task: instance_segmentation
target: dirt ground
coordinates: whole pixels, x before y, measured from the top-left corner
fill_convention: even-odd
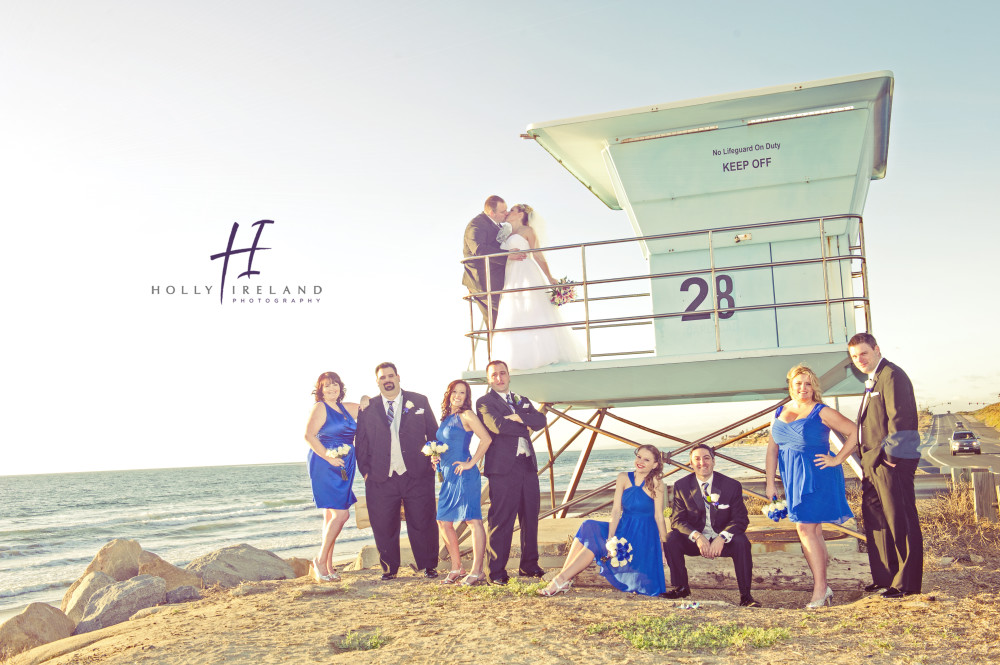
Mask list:
[[[873,596],[835,597],[835,606],[809,612],[800,608],[808,601],[808,591],[754,591],[765,607],[758,609],[704,603],[699,609],[679,609],[672,601],[622,594],[611,589],[585,588],[552,598],[517,594],[518,587],[480,587],[462,590],[404,572],[394,581],[381,583],[375,570],[343,573],[343,582],[318,585],[307,579],[248,584],[236,591],[211,590],[202,601],[162,608],[157,614],[38,648],[13,659],[11,663],[164,663],[461,663],[795,663],[980,663],[1000,661],[1000,562],[994,557],[981,564],[959,561],[943,565],[928,559],[922,595],[892,602]],[[641,616],[664,616],[673,613],[692,625],[705,622],[786,628],[791,635],[767,648],[730,647],[719,650],[638,650],[613,634],[588,634],[589,625]],[[371,651],[344,651],[335,645],[350,631],[371,632],[378,629],[387,643]],[[694,589],[693,599],[736,601],[735,593]]]

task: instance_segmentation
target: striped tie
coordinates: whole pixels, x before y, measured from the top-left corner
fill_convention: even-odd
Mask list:
[[[394,413],[393,400],[389,400],[388,403],[387,417],[387,421],[390,427],[391,427],[394,420]]]

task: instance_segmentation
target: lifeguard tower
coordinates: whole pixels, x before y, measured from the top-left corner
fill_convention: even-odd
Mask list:
[[[543,404],[550,415],[591,433],[590,445],[581,454],[569,486],[558,503],[549,464],[551,507],[544,515],[562,516],[589,496],[574,495],[595,438],[600,434],[637,446],[602,425],[607,416],[681,444],[675,454],[695,444],[612,414],[615,407],[765,400],[777,403],[698,440],[706,442],[771,411],[789,398],[784,376],[791,366],[804,361],[820,376],[825,396],[858,395],[864,387],[852,371],[845,344],[855,332],[871,329],[862,215],[870,181],[885,177],[893,83],[892,72],[883,71],[716,96],[530,125],[522,137],[534,140],[609,208],[625,211],[636,237],[548,248],[546,256],[561,255],[562,265],[579,266],[575,303],[562,307],[567,322],[586,345],[587,361],[512,372],[515,390]],[[470,301],[472,358],[464,379],[483,384],[492,331],[486,323],[475,325]],[[596,411],[586,423],[567,414],[580,407]],[[570,443],[554,450],[548,428],[543,434],[553,461]],[[672,460],[676,472],[686,468],[686,454]]]

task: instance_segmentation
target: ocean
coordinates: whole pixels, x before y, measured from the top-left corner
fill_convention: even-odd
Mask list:
[[[31,602],[46,602],[58,607],[65,590],[79,577],[102,545],[115,538],[132,539],[172,564],[183,567],[194,558],[226,546],[246,543],[284,557],[312,558],[317,552],[323,515],[314,507],[305,463],[113,471],[0,477],[0,623]],[[594,449],[579,489],[595,488],[613,479],[615,472],[631,469],[632,448]],[[370,529],[356,529],[353,512],[335,546],[334,561],[353,557],[365,545],[374,543]],[[555,465],[557,492],[565,490],[579,454],[567,450]],[[764,447],[751,446],[726,449],[728,455],[762,466]],[[740,467],[720,460],[716,470],[735,477],[747,473]],[[359,497],[364,495],[364,486],[359,475],[354,490]],[[548,473],[542,478],[543,506],[547,497]]]

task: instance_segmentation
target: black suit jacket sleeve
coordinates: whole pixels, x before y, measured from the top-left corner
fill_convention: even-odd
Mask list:
[[[884,378],[881,371],[876,387],[881,394],[885,411],[886,433],[881,445],[890,462],[895,463],[900,459],[919,457],[918,449],[920,441],[918,430],[918,415],[913,387],[908,377],[903,370],[891,363],[887,363]]]
[[[370,419],[372,415],[377,409],[381,409],[381,403],[376,399],[371,401],[368,408],[360,412],[357,419],[357,427],[355,435],[355,454],[358,469],[364,478],[370,474],[372,467],[372,462],[371,435],[369,425]]]
[[[522,418],[523,424],[507,418],[511,413],[506,402],[491,390],[477,402],[477,408],[478,414],[483,423],[492,434],[508,436],[529,438],[532,431],[539,431],[545,427],[546,421],[545,415],[539,412],[527,398],[519,395],[513,411]]]

